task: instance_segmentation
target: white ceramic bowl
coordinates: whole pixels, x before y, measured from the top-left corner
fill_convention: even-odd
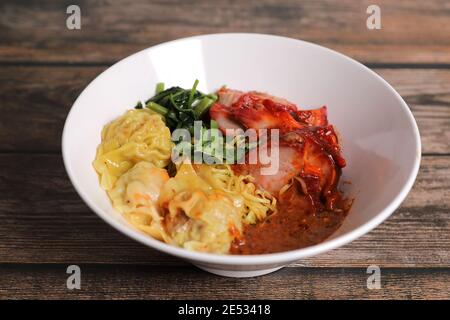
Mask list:
[[[421,147],[418,129],[410,110],[397,92],[383,79],[361,64],[341,54],[311,43],[277,36],[254,34],[214,34],[177,40],[143,50],[115,64],[92,81],[76,100],[66,120],[62,141],[62,148],[65,167],[74,186],[87,205],[104,220],[118,230],[132,238],[152,248],[187,260],[205,270],[219,275],[242,277],[262,275],[276,270],[294,261],[339,247],[365,234],[389,217],[404,199],[414,183],[418,171],[421,155]],[[303,108],[328,106],[329,121],[338,128],[342,138],[343,152],[348,164],[343,173],[343,180],[348,180],[352,183],[343,186],[347,194],[356,197],[353,206],[342,227],[325,242],[306,248],[281,253],[249,256],[216,255],[189,251],[160,242],[134,229],[113,209],[105,192],[99,186],[98,179],[92,165],[102,126],[135,106],[137,101],[146,99],[153,95],[156,82],[164,82],[166,86],[177,85],[189,88],[197,77],[200,81],[199,89],[207,92],[216,90],[225,83],[228,87],[243,90],[259,90],[288,99]],[[378,250],[375,242],[372,250]]]

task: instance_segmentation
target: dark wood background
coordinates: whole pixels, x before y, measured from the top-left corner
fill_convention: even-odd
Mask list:
[[[27,1],[1,0],[0,5],[0,298],[63,298],[139,298],[285,298],[355,298],[450,299],[450,2],[446,0],[414,1],[320,1],[266,0],[244,1],[231,0],[207,1]],[[383,224],[365,236],[339,249],[300,261],[270,275],[247,279],[223,278],[206,273],[180,260],[152,250],[125,237],[102,222],[78,197],[66,175],[61,158],[61,134],[65,118],[76,97],[93,78],[113,63],[134,52],[161,42],[187,36],[218,32],[254,32],[276,34],[310,41],[332,48],[359,60],[373,69],[394,86],[409,104],[419,125],[423,146],[422,164],[415,186],[401,207]],[[82,290],[66,290],[66,267],[71,264],[80,265],[82,272]],[[366,7],[373,2],[381,7],[382,29],[370,31],[366,27]],[[66,28],[66,7],[78,3],[82,12],[82,29],[71,31]],[[370,263],[381,266],[382,286],[381,290],[368,290],[366,268]]]

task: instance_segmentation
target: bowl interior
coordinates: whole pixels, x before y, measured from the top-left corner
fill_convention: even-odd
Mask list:
[[[353,230],[367,226],[366,232],[375,225],[373,221],[378,217],[378,223],[389,215],[406,195],[415,177],[420,157],[420,144],[417,127],[406,105],[397,93],[383,80],[374,73],[353,60],[327,49],[305,42],[272,36],[241,34],[226,34],[190,38],[167,43],[142,51],[119,62],[97,77],[83,92],[74,105],[67,119],[63,139],[63,153],[66,167],[70,177],[77,190],[90,207],[110,223],[130,229],[127,233],[135,238],[139,237],[113,209],[105,193],[99,186],[97,176],[91,165],[100,139],[100,132],[104,125],[135,105],[137,101],[146,99],[152,96],[156,82],[164,82],[166,86],[177,85],[189,88],[195,79],[200,79],[199,90],[214,91],[223,85],[240,90],[261,90],[287,99],[306,109],[327,105],[329,121],[336,126],[342,138],[343,152],[348,164],[344,169],[342,180],[348,180],[350,184],[341,184],[347,195],[355,196],[355,202],[343,225],[324,245],[333,239],[348,235]],[[150,239],[145,243],[155,246],[155,241]]]

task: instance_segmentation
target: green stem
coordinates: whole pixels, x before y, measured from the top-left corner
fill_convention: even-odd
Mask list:
[[[194,110],[194,114],[196,118],[196,119],[200,119],[209,109],[214,102],[215,101],[207,97],[204,97],[196,106]]]
[[[162,92],[163,90],[164,92],[164,83],[162,82],[158,82],[160,83],[157,83],[155,91],[156,91],[156,94],[158,94]]]
[[[197,79],[196,79],[190,93],[187,106],[190,107],[192,104],[193,100],[199,80]]]

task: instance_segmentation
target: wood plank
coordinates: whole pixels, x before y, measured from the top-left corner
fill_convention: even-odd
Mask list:
[[[399,69],[401,70],[389,69],[374,69],[379,74],[395,88],[409,105],[418,124],[422,145],[422,154],[437,153],[450,153],[450,70]],[[438,124],[435,120],[440,119]]]
[[[0,154],[0,231],[0,263],[87,263],[142,264],[154,266],[175,266],[186,264],[177,259],[155,251],[131,240],[109,227],[87,208],[75,192],[67,178],[59,155]],[[321,267],[359,267],[375,264],[385,267],[450,267],[450,162],[450,156],[429,156],[423,158],[418,178],[413,189],[399,210],[389,219],[373,231],[361,238],[339,249],[297,262],[292,266]]]
[[[450,269],[399,269],[381,268],[381,290],[367,290],[367,277],[366,268],[309,268],[286,268],[274,273],[262,277],[241,279],[237,278],[225,278],[212,275],[196,269],[176,268],[151,268],[135,266],[103,266],[81,265],[81,290],[67,290],[66,285],[67,276],[66,271],[67,265],[0,265],[0,297],[10,299],[140,299],[450,299]],[[179,290],[182,282],[184,290]]]
[[[9,66],[0,68],[0,102],[0,147],[0,151],[20,151],[59,152],[60,148],[62,130],[66,116],[77,96],[90,81],[107,67],[50,67],[46,66],[32,67],[22,67]],[[422,69],[374,69],[394,86],[410,105],[418,123],[423,143],[423,153],[442,154],[450,153],[450,84],[450,70]],[[23,133],[17,134],[19,128]]]
[[[447,0],[411,1],[395,1],[381,0],[376,2],[381,8],[382,30],[368,30],[366,24],[368,16],[366,9],[374,2],[369,0],[357,1],[352,0],[334,1],[261,0],[241,1],[237,0],[195,1],[170,0],[164,1],[127,0],[123,1],[84,1],[80,4],[82,16],[81,30],[67,30],[66,25],[66,7],[74,3],[69,1],[35,0],[22,1],[4,0],[0,2],[0,61],[102,62],[113,62],[144,48],[166,41],[193,35],[223,32],[251,32],[275,34],[314,42],[334,49],[364,62],[389,63],[448,63],[450,59],[450,25],[449,4]]]
[[[28,151],[53,152],[61,150],[61,138],[63,126],[68,113],[77,96],[88,83],[105,68],[59,68],[37,67],[1,67],[0,72],[0,98],[2,102],[0,106],[0,147],[2,151]],[[23,133],[17,135],[18,130]]]

